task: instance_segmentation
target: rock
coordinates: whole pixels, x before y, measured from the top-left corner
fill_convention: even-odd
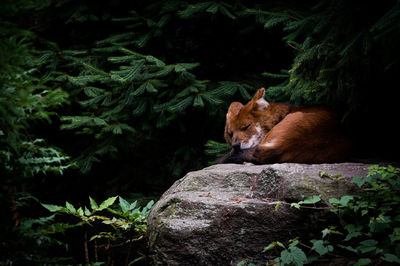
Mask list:
[[[290,203],[300,201],[308,196],[319,195],[325,203],[332,197],[338,198],[344,195],[354,194],[358,191],[357,187],[348,181],[355,176],[365,177],[369,165],[357,163],[325,164],[308,165],[302,164],[285,163],[269,165],[247,165],[227,164],[215,165],[199,171],[191,172],[177,182],[168,190],[154,206],[148,217],[148,233],[151,258],[156,265],[234,265],[245,258],[254,263],[264,263],[268,259],[262,250],[273,241],[281,241],[285,243],[299,235],[308,226],[303,223],[299,210],[290,207]],[[320,171],[326,173],[325,177],[321,177]],[[329,175],[341,175],[341,177],[329,177]]]

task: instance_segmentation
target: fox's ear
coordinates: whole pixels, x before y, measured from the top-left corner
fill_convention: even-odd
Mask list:
[[[236,116],[242,108],[243,106],[244,105],[239,102],[232,102],[228,110],[226,117],[227,121],[231,119],[232,119],[232,117]]]
[[[269,105],[269,104],[265,99],[265,90],[264,88],[260,88],[255,94],[252,99],[251,102],[254,111],[263,111],[267,109]]]

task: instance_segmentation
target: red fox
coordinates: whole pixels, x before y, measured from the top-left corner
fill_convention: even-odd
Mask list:
[[[220,163],[237,163],[250,162],[256,164],[289,162],[300,163],[327,163],[344,161],[350,153],[350,142],[346,135],[341,132],[337,118],[334,112],[324,107],[312,107],[298,106],[276,103],[270,103],[265,100],[265,89],[261,88],[257,91],[252,99],[245,105],[234,101],[230,106],[226,115],[225,136],[226,142],[232,146],[232,151],[221,159]]]

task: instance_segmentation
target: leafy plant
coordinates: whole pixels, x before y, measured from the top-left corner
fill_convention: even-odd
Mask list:
[[[272,264],[276,263],[279,265],[302,265],[307,261],[307,257],[303,250],[296,246],[300,243],[297,239],[292,239],[294,240],[289,241],[288,246],[287,248],[283,243],[279,242],[273,242],[265,248],[264,248],[263,252],[266,252],[276,247],[277,246],[282,248],[283,249],[280,254],[280,257],[278,257],[272,261],[271,262]]]
[[[64,104],[68,102],[68,94],[60,88],[54,88],[50,85],[53,80],[51,78],[43,79],[35,75],[38,69],[33,67],[35,57],[29,47],[29,43],[22,39],[15,43],[15,38],[10,37],[5,44],[4,50],[0,50],[4,55],[0,55],[6,61],[1,67],[1,71],[6,71],[7,75],[0,75],[0,159],[1,163],[0,168],[15,181],[20,178],[27,177],[32,177],[34,173],[41,172],[54,171],[61,172],[72,165],[67,163],[69,158],[55,148],[46,146],[45,140],[37,137],[31,132],[31,125],[42,120],[51,123],[51,116],[55,114],[54,110]],[[7,61],[7,53],[22,53],[15,58],[9,58],[10,62]],[[16,48],[18,51],[11,51]]]
[[[84,206],[78,208],[67,201],[64,206],[49,204],[41,204],[44,208],[53,213],[51,216],[25,220],[19,230],[26,237],[34,237],[45,243],[51,246],[55,244],[65,248],[64,256],[52,257],[51,254],[46,254],[41,257],[37,256],[33,261],[37,260],[42,261],[63,261],[92,263],[96,262],[117,263],[127,264],[131,262],[135,262],[146,259],[145,254],[139,254],[137,249],[139,249],[147,230],[146,222],[147,216],[155,201],[150,201],[142,208],[137,201],[130,202],[119,196],[115,196],[109,198],[98,204],[93,198],[89,197],[90,207]],[[80,256],[73,254],[68,256],[71,245],[65,236],[76,233],[81,234],[82,242]],[[138,256],[137,258],[132,258],[133,255]],[[46,252],[39,252],[40,255]]]
[[[24,257],[23,251],[19,248],[19,240],[14,241],[15,231],[13,227],[20,225],[23,216],[21,203],[27,197],[31,197],[31,184],[38,180],[40,176],[51,176],[55,173],[59,176],[74,165],[60,147],[48,140],[46,136],[40,129],[47,128],[54,120],[57,110],[69,102],[69,94],[57,85],[53,75],[43,75],[43,66],[48,62],[44,59],[41,65],[38,61],[40,52],[37,46],[46,47],[49,43],[39,38],[34,32],[23,28],[9,17],[15,15],[19,18],[28,17],[20,14],[34,10],[38,12],[47,6],[48,1],[26,4],[17,3],[13,1],[3,1],[0,13],[0,173],[3,185],[0,191],[1,204],[4,214],[0,221],[3,248],[7,248],[7,252],[2,252],[1,264],[8,254],[17,253],[16,257]],[[29,245],[21,244],[29,249]]]
[[[400,263],[400,211],[398,207],[400,203],[400,169],[390,166],[385,167],[373,165],[365,178],[355,177],[350,181],[359,186],[363,190],[360,194],[343,196],[339,199],[330,197],[329,202],[332,206],[328,208],[339,218],[339,223],[321,230],[322,238],[309,240],[312,245],[301,243],[298,238],[291,241],[288,247],[279,242],[273,242],[264,249],[264,253],[278,247],[283,248],[282,254],[273,261],[281,265],[293,264],[302,265],[323,258],[332,256],[353,261],[354,265],[367,265],[382,261],[390,263]],[[320,196],[313,196],[297,203],[292,203],[290,207],[300,208],[304,206],[320,202]],[[313,209],[322,209],[317,207],[306,207]],[[316,223],[313,227],[319,227]]]
[[[291,207],[296,207],[294,208],[300,209],[301,205],[308,204],[313,204],[313,206],[316,202],[317,203],[322,200],[321,199],[319,196],[309,196],[311,197],[306,197],[304,200],[297,203],[291,203]]]

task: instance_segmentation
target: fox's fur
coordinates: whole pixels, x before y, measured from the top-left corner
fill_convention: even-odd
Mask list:
[[[251,162],[256,164],[290,162],[303,163],[327,163],[344,161],[350,153],[350,143],[348,139],[341,131],[335,113],[325,107],[306,107],[267,102],[264,98],[265,90],[261,87],[246,105],[234,101],[230,106],[226,116],[225,139],[233,148],[231,152],[221,159],[221,163],[236,163]]]

